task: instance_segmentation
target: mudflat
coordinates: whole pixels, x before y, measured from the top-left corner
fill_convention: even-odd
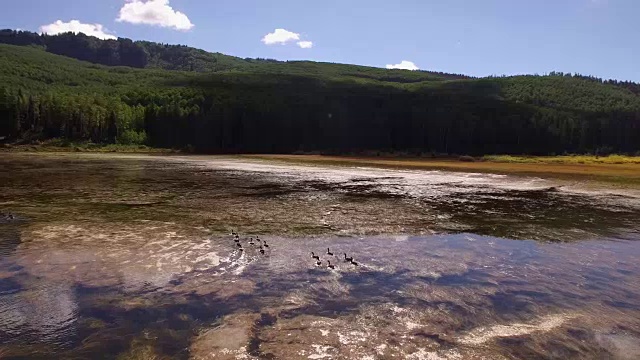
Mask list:
[[[437,169],[454,171],[510,174],[561,178],[565,179],[602,181],[622,185],[640,187],[640,157],[598,157],[592,156],[532,157],[519,157],[499,156],[482,158],[472,161],[462,161],[456,158],[420,158],[364,157],[313,155],[252,155],[248,157],[299,163],[353,166],[368,166],[392,168],[419,169]]]

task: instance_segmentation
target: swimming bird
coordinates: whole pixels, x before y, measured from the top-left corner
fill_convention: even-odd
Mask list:
[[[234,242],[238,243],[241,241],[239,240],[241,239],[237,238],[233,240],[235,241]]]
[[[237,244],[236,242],[237,247],[242,248],[242,244],[238,242]]]
[[[327,248],[327,255],[333,256],[333,253],[331,253],[329,248]]]
[[[261,240],[258,235],[256,238],[256,241],[261,242]]]
[[[249,244],[252,245],[254,245],[254,242],[252,237],[251,236]]]
[[[317,260],[316,265],[319,266],[323,263],[319,260]]]
[[[264,247],[267,247],[268,249],[269,246],[266,241],[266,240],[263,241]]]
[[[335,266],[330,263],[330,260],[328,260],[328,266],[326,266],[330,269],[335,269]]]
[[[265,252],[265,251],[261,245],[259,252],[260,251],[261,254],[264,254]]]
[[[352,262],[353,261],[353,257],[347,257],[347,255],[348,254],[344,253],[344,260],[348,262]]]
[[[312,253],[312,258],[318,260],[318,261],[320,260],[319,256],[315,255],[315,254],[314,252],[310,252]]]

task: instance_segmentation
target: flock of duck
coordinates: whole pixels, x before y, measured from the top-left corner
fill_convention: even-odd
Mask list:
[[[347,257],[347,253],[343,253],[344,255],[344,262],[354,266],[359,266],[358,262],[354,261],[353,257]],[[315,254],[315,252],[311,252],[311,258],[315,260],[316,260],[316,265],[318,266],[322,266],[323,264],[321,258],[320,260],[320,256]],[[327,268],[331,269],[335,269],[335,265],[331,264],[331,260],[327,259]],[[330,250],[328,247],[325,255],[326,255],[330,257],[334,257],[334,255]]]
[[[265,253],[265,249],[270,247],[266,240],[261,240],[257,235],[255,239],[252,237],[249,238],[248,245],[253,247],[258,246],[258,250],[263,256]],[[236,246],[239,252],[243,252],[245,248],[242,244],[240,236],[238,233],[232,230],[231,235]],[[344,262],[354,266],[359,266],[359,263],[355,261],[353,257],[348,257],[346,253],[342,253],[344,254]],[[320,257],[321,256],[315,254],[315,252],[311,252],[311,258],[315,260],[316,266],[323,266],[323,262]],[[328,269],[335,269],[335,265],[331,263],[331,259],[326,259]],[[333,254],[328,247],[326,253],[327,256],[335,258]],[[246,241],[246,237],[244,240]]]
[[[0,219],[2,219],[8,221],[16,220],[16,216],[14,214],[10,213],[8,213],[0,212]]]
[[[269,244],[267,244],[266,240],[261,240],[257,235],[255,240],[255,242],[253,237],[250,237],[248,244],[254,247],[257,245],[259,246],[259,250],[258,250],[263,256],[265,253],[265,248],[269,248]],[[238,250],[238,251],[243,252],[244,250],[240,237],[238,233],[232,230],[231,234]]]

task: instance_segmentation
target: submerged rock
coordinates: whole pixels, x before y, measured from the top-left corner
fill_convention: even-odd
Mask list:
[[[254,325],[256,321],[260,318],[260,314],[255,314],[251,313],[226,316],[220,325],[214,328],[204,331],[194,339],[190,347],[191,358],[195,360],[216,359],[248,359],[253,357],[249,355],[248,349]]]
[[[170,358],[159,353],[153,343],[146,340],[137,339],[133,340],[129,349],[125,352],[118,355],[116,359],[119,360],[166,360],[170,359]]]

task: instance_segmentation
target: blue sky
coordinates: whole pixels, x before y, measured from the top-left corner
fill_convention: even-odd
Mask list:
[[[23,0],[15,1],[7,0],[0,15],[0,27],[38,31],[45,28],[49,32],[73,29],[87,32],[98,31],[109,35],[174,44],[183,44],[207,50],[243,57],[273,58],[282,60],[305,59],[376,66],[381,67],[404,62],[404,67],[414,64],[421,69],[483,76],[497,74],[545,73],[551,71],[577,72],[607,78],[640,81],[640,0],[321,0]]]

